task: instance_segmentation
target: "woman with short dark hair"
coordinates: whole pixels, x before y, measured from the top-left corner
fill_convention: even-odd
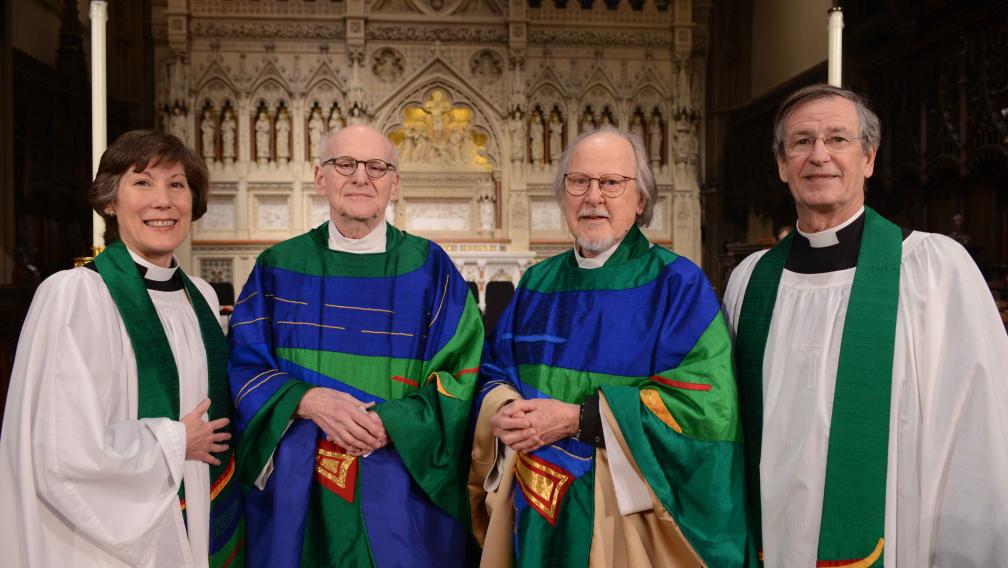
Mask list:
[[[242,564],[244,527],[240,491],[232,481],[235,463],[228,445],[230,405],[226,375],[227,345],[217,318],[218,302],[208,283],[182,273],[173,251],[186,239],[192,222],[206,212],[207,170],[203,159],[173,136],[154,131],[131,131],[118,138],[103,154],[89,196],[93,208],[106,220],[108,248],[86,266],[53,274],[38,288],[22,330],[9,389],[0,444],[0,538],[6,566],[196,566]]]

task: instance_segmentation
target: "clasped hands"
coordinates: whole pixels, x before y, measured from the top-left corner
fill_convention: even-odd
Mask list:
[[[563,438],[574,435],[579,428],[580,414],[580,406],[566,403],[553,399],[541,398],[515,400],[500,408],[491,418],[494,436],[514,451],[527,453]]]
[[[369,412],[368,409],[374,406],[374,402],[363,403],[351,395],[330,388],[314,387],[307,391],[302,398],[295,412],[296,417],[311,420],[325,433],[328,439],[339,444],[351,455],[358,456],[370,453],[388,444],[388,436],[381,419],[376,412]]]

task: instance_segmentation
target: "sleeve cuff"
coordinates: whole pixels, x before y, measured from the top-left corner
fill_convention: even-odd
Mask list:
[[[580,415],[579,428],[575,436],[579,440],[597,447],[602,448],[606,448],[599,405],[599,394],[596,392],[586,397],[580,406]]]

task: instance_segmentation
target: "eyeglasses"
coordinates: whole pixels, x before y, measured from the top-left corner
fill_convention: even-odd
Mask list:
[[[346,156],[341,156],[323,161],[320,166],[332,165],[338,173],[344,176],[351,176],[356,172],[359,164],[364,164],[366,174],[372,179],[378,179],[384,177],[389,170],[395,170],[397,167],[380,159],[358,160],[352,157]]]
[[[801,156],[813,153],[817,141],[822,140],[826,150],[832,153],[842,153],[847,151],[854,147],[854,142],[865,137],[849,137],[837,135],[822,137],[808,137],[804,136],[798,137],[789,141],[786,146],[787,150],[790,155]]]
[[[617,174],[605,174],[599,177],[591,177],[584,173],[572,172],[564,174],[564,185],[566,192],[573,196],[580,196],[586,194],[589,188],[592,180],[597,181],[600,190],[603,195],[608,198],[616,198],[621,196],[624,192],[627,186],[627,181],[637,179]]]

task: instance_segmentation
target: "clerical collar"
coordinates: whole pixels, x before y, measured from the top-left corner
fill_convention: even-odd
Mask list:
[[[815,233],[805,233],[798,228],[790,249],[785,268],[793,272],[808,274],[832,272],[856,267],[864,224],[864,208],[862,207],[854,216],[836,227]]]
[[[602,267],[617,249],[623,240],[621,239],[608,248],[594,257],[583,257],[575,244],[574,250],[575,258],[579,268],[586,269],[593,269]]]
[[[184,286],[178,270],[179,266],[177,260],[173,256],[171,266],[166,268],[153,264],[128,248],[127,249],[145,283],[146,288],[149,290],[168,292],[183,290]]]
[[[330,220],[329,225],[329,234],[328,247],[333,250],[357,254],[376,253],[382,253],[386,251],[386,230],[386,222],[380,222],[373,230],[363,237],[357,239],[353,239],[346,237],[339,232],[334,223]]]
[[[127,248],[139,274],[142,278],[146,288],[150,290],[165,292],[173,292],[182,290],[184,285],[179,272],[177,259],[173,257],[171,266],[167,268],[158,266],[148,261]],[[96,265],[91,261],[83,266],[98,273]]]

